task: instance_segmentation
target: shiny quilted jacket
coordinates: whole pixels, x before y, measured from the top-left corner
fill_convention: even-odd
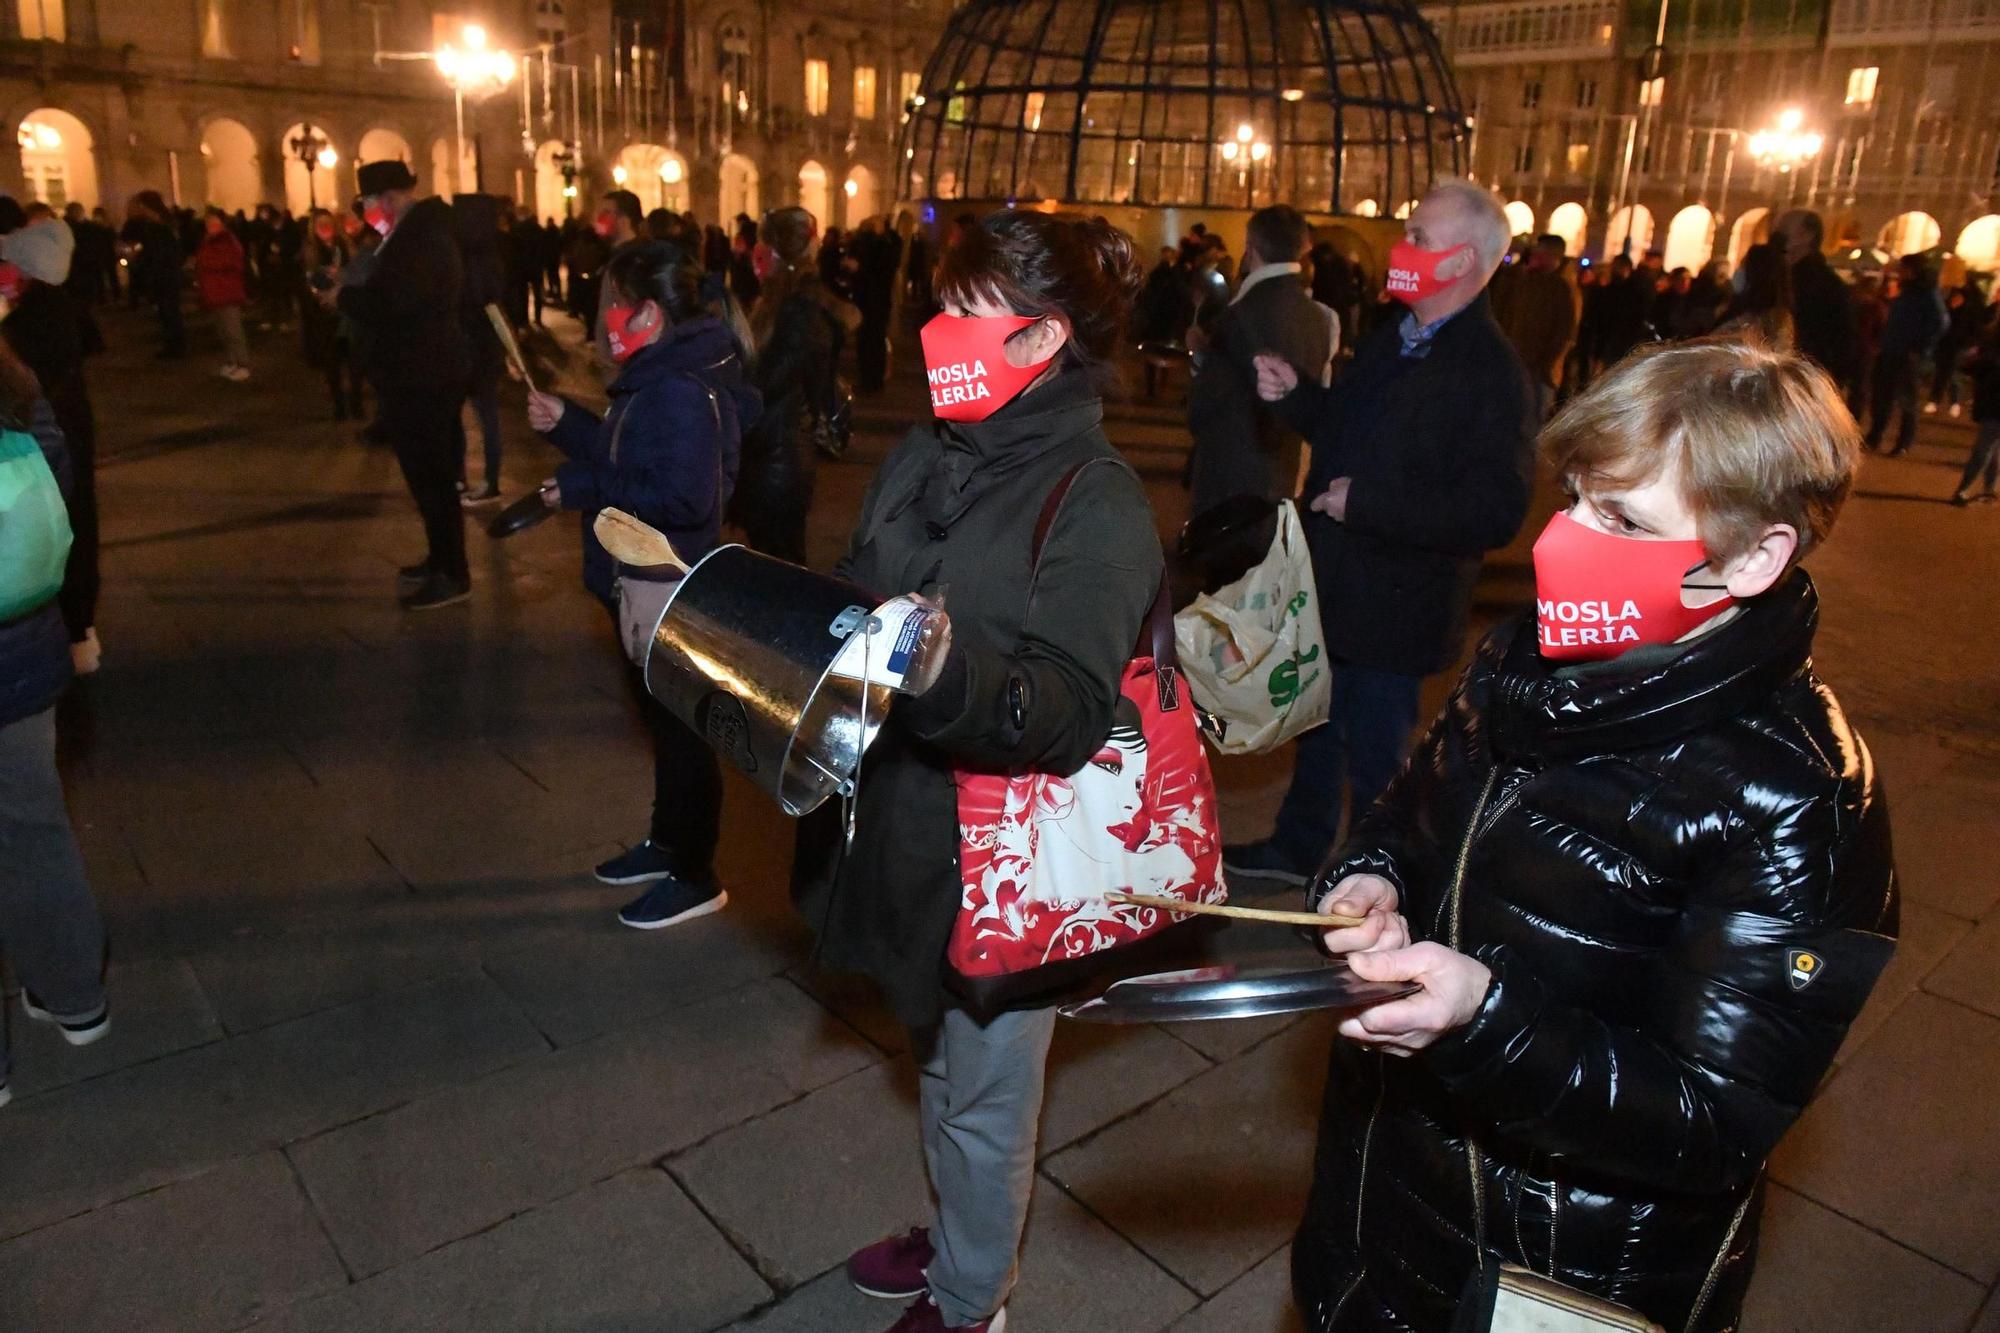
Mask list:
[[[1531,616],[1494,631],[1399,779],[1322,872],[1315,894],[1354,872],[1380,873],[1399,885],[1413,936],[1450,942],[1488,963],[1495,980],[1474,1020],[1413,1060],[1392,1059],[1339,1042],[1332,1057],[1309,1209],[1294,1244],[1294,1286],[1309,1329],[1448,1329],[1481,1239],[1488,1254],[1640,1311],[1667,1329],[1732,1330],[1754,1258],[1763,1162],[1812,1096],[1892,949],[1898,909],[1887,811],[1867,750],[1809,667],[1818,599],[1801,571],[1686,648],[1642,649],[1611,662],[1553,671],[1535,651]]]

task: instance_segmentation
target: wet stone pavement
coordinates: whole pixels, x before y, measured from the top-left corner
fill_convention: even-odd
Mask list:
[[[92,378],[102,421],[105,665],[61,714],[73,814],[114,935],[111,1038],[74,1052],[10,1008],[17,1100],[0,1115],[0,1325],[9,1330],[630,1330],[879,1333],[897,1310],[849,1291],[837,1268],[850,1249],[924,1217],[912,1071],[903,1035],[861,987],[817,976],[784,894],[790,831],[770,801],[731,778],[721,867],[730,909],[665,933],[623,930],[587,867],[645,829],[650,766],[603,612],[579,589],[575,525],[558,520],[502,545],[472,532],[472,603],[417,617],[396,609],[393,571],[419,553],[418,528],[390,456],[334,422],[291,334],[265,334],[248,385],[213,378],[214,356],[156,364],[145,327],[119,313]],[[1905,896],[1905,941],[1823,1093],[1778,1153],[1749,1330],[2000,1331],[2000,870],[2000,508],[1945,508],[1971,429],[1931,420],[1910,459],[1871,462],[1835,542],[1814,561],[1827,600],[1820,664],[1871,743],[1893,803]],[[1312,1020],[1059,1032],[1043,1129],[1041,1173],[1010,1325],[1024,1333],[1278,1333],[1289,1328],[1285,1246],[1305,1189],[1329,1027]],[[812,555],[830,563],[872,470],[921,399],[907,355],[889,394],[863,403],[852,457],[823,468]],[[1111,431],[1149,481],[1164,531],[1180,520],[1183,435],[1167,406],[1114,408]],[[1283,757],[1220,766],[1230,835],[1261,834],[1286,781]],[[1526,549],[1550,496],[1518,544],[1489,564],[1482,614],[1518,606],[1532,589]],[[514,495],[550,470],[508,387],[507,491]]]

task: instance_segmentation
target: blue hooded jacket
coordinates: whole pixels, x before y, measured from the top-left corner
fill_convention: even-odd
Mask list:
[[[597,540],[591,526],[600,508],[618,507],[663,532],[683,559],[692,564],[718,544],[725,509],[737,478],[742,433],[761,411],[760,394],[746,382],[733,338],[717,319],[705,316],[669,327],[659,341],[640,350],[609,385],[610,404],[604,419],[567,400],[561,417],[545,437],[569,458],[555,472],[563,507],[582,511],[584,586],[609,607],[614,607],[615,563]]]

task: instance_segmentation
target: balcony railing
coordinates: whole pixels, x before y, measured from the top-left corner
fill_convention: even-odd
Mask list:
[[[2000,35],[2000,0],[1834,0],[1831,35],[1835,43],[1900,37],[1917,38]]]
[[[1613,52],[1618,20],[1617,6],[1597,0],[1540,1],[1535,3],[1497,3],[1425,8],[1424,16],[1436,28],[1450,58],[1461,64],[1489,63],[1527,52],[1550,58],[1588,58]]]

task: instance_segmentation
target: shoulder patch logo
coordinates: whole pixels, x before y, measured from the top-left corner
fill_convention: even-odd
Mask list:
[[[1814,953],[1806,950],[1795,949],[1788,951],[1788,975],[1791,988],[1796,991],[1803,990],[1823,971],[1823,961]]]

